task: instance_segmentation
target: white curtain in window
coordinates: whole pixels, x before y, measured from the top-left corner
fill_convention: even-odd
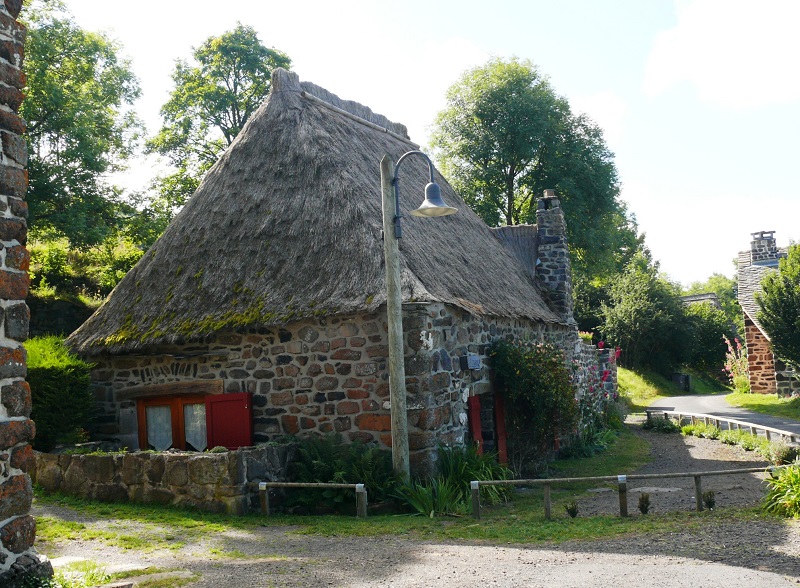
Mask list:
[[[204,451],[207,446],[206,412],[204,404],[188,404],[184,406],[184,427],[187,445],[191,445],[191,448],[197,451]]]
[[[150,406],[146,408],[147,440],[149,445],[158,451],[163,451],[169,449],[172,445],[172,435],[171,410],[169,406]]]

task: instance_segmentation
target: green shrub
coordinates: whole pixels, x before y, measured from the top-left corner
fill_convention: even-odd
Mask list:
[[[575,431],[578,421],[578,409],[570,373],[566,365],[562,351],[552,344],[528,342],[497,340],[492,345],[489,351],[498,387],[504,392],[506,400],[506,415],[510,458],[515,470],[521,472],[553,446],[553,441],[560,436]]]
[[[31,389],[33,407],[31,417],[36,424],[36,435],[32,446],[39,451],[50,451],[59,443],[72,443],[83,440],[82,436],[84,429],[88,426],[94,411],[95,401],[90,388],[90,370],[92,366],[73,355],[67,350],[60,338],[50,336],[31,339],[24,344],[28,354],[28,371],[27,380]]]
[[[719,436],[719,440],[724,443],[730,445],[737,445],[740,441],[744,435],[749,435],[745,431],[737,429],[733,429],[729,430],[721,431]]]
[[[774,441],[766,445],[761,452],[768,461],[775,465],[779,465],[790,464],[798,459],[798,449],[796,446],[792,446],[783,441]]]
[[[478,455],[474,447],[440,447],[438,451],[439,476],[433,479],[412,481],[397,487],[396,495],[412,509],[427,516],[455,514],[466,514],[471,508],[471,497],[470,482],[474,480],[500,480],[513,478],[511,470],[500,464],[492,454]],[[513,491],[510,486],[493,486],[482,486],[480,491],[482,504],[495,504],[509,500]]]
[[[719,438],[722,432],[718,427],[700,422],[692,424],[685,425],[680,429],[682,434],[685,436],[693,436],[715,440]]]
[[[340,433],[326,436],[299,440],[297,460],[292,464],[290,475],[292,481],[307,482],[365,484],[370,502],[376,504],[390,499],[397,482],[397,478],[393,470],[390,451],[359,442],[345,443]],[[348,489],[322,489],[302,488],[294,491],[288,496],[287,505],[291,507],[299,507],[312,511],[320,509],[349,510],[355,503],[355,491]]]
[[[643,423],[642,428],[648,430],[652,430],[663,433],[675,433],[681,431],[681,429],[678,424],[667,418],[659,416],[651,416]]]
[[[763,505],[766,511],[772,513],[787,517],[800,518],[800,465],[793,465],[778,470],[771,478],[766,481],[769,487]]]

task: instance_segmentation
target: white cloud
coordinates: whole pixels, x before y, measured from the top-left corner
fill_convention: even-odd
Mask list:
[[[605,91],[587,96],[570,97],[570,102],[573,112],[586,114],[603,129],[605,139],[610,147],[615,151],[615,146],[622,143],[624,127],[624,120],[627,109],[625,101],[618,95],[610,91]]]
[[[678,25],[657,35],[645,69],[644,90],[648,96],[657,96],[685,81],[695,87],[701,100],[733,109],[743,109],[800,100],[800,76],[796,76],[797,58],[800,53],[800,36],[797,28],[800,21],[800,2],[789,0],[690,0],[676,2]]]

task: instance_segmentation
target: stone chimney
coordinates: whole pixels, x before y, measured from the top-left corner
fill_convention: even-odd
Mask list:
[[[780,256],[774,236],[775,231],[761,231],[750,234],[752,235],[750,255],[752,265],[773,265],[768,262],[778,260]]]
[[[549,297],[555,309],[565,323],[574,324],[571,269],[564,214],[554,190],[548,189],[538,201],[537,208],[538,250],[538,258],[536,262],[536,274],[542,281],[549,291]]]

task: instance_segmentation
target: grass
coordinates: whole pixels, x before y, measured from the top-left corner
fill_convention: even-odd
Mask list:
[[[798,420],[800,420],[800,398],[780,398],[775,394],[756,394],[735,392],[726,396],[726,400],[732,405],[765,414]]]

